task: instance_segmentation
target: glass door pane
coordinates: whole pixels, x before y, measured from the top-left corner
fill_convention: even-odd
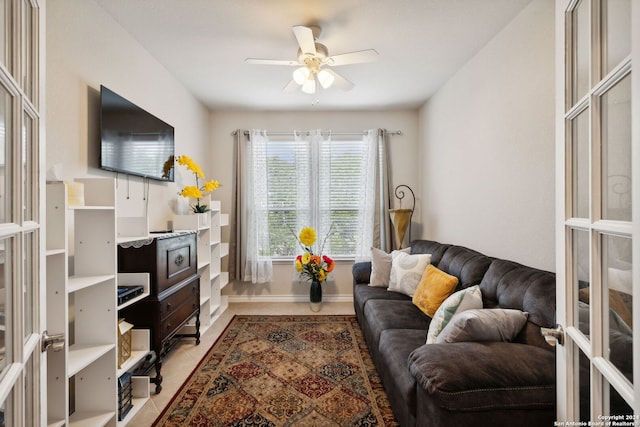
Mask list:
[[[27,113],[23,113],[22,147],[23,185],[23,219],[26,221],[34,220],[33,203],[33,198],[34,190],[33,183],[34,163],[35,159],[33,156],[37,147],[34,146],[34,121]]]
[[[35,48],[34,43],[34,15],[30,0],[23,0],[22,19],[22,31],[23,35],[22,46],[22,80],[21,82],[23,91],[31,102],[35,103],[33,98],[34,92],[34,72],[33,68],[36,61],[34,57]]]
[[[631,169],[631,74],[628,75],[606,92],[601,98],[602,157],[602,203],[601,214],[603,219],[627,221],[632,221]]]
[[[633,341],[632,337],[633,329],[632,309],[633,305],[632,274],[632,239],[613,235],[602,235],[602,278],[605,303],[608,308],[608,334],[605,334],[605,348],[609,349],[604,354],[606,359],[610,361],[632,384],[633,381],[633,362],[632,351]]]
[[[12,15],[12,0],[0,0],[0,25],[2,25],[2,31],[0,31],[0,61],[8,70],[12,70],[12,61],[11,63],[12,55],[13,34]]]
[[[11,325],[10,321],[12,317],[11,292],[12,267],[11,258],[12,238],[0,239],[0,382],[3,378],[9,362],[10,364],[12,338],[10,333],[11,329]]]
[[[603,58],[603,74],[607,74],[631,53],[631,0],[603,0],[602,5],[603,39],[604,38],[602,58]]]
[[[574,105],[587,94],[589,87],[590,42],[590,4],[589,0],[580,0],[572,13],[572,23],[573,31],[572,50],[573,54],[572,59],[572,93],[570,105]]]
[[[11,188],[12,184],[11,177],[11,151],[12,123],[13,119],[12,108],[13,97],[4,87],[0,86],[0,223],[5,223],[12,222],[11,208],[12,204],[11,195]]]
[[[23,312],[24,336],[25,340],[33,333],[37,333],[35,325],[35,315],[33,308],[36,304],[36,295],[37,289],[35,288],[36,282],[34,266],[34,232],[24,234],[23,255],[23,289],[24,307]]]
[[[572,208],[571,217],[584,218],[589,218],[589,158],[589,111],[587,108],[571,121],[572,138]]]
[[[586,337],[590,336],[589,328],[591,315],[590,310],[591,288],[589,256],[589,232],[582,230],[572,230],[571,243],[572,246],[573,260],[572,270],[574,295],[573,300],[578,305],[574,311],[575,315],[573,323]]]
[[[603,389],[608,396],[608,400],[605,401],[607,405],[606,412],[616,417],[612,419],[611,426],[618,425],[623,425],[638,426],[638,418],[634,418],[633,414],[633,410],[617,391],[607,381],[603,379],[604,386]]]
[[[591,397],[590,382],[590,360],[580,348],[576,344],[572,344],[574,348],[575,360],[573,364],[574,367],[577,371],[574,377],[576,380],[573,385],[574,389],[574,394],[577,398],[576,405],[578,409],[577,413],[579,414],[580,421],[587,422],[590,420]]]

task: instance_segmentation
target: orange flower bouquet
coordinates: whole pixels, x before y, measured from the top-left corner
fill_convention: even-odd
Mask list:
[[[330,235],[331,229],[324,240],[320,251],[320,255],[314,253],[311,247],[316,242],[317,236],[315,230],[311,227],[304,227],[296,238],[298,242],[303,250],[303,254],[296,257],[295,262],[295,268],[301,276],[305,276],[313,282],[323,283],[327,279],[327,275],[334,269],[335,263],[333,259],[326,255],[321,255],[326,239]]]

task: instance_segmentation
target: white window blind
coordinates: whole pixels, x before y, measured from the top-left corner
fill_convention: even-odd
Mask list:
[[[291,230],[297,234],[302,227],[313,226],[319,236],[315,250],[319,250],[327,233],[332,229],[322,252],[337,257],[354,257],[361,242],[361,226],[362,192],[365,184],[367,161],[365,141],[340,139],[326,140],[300,139],[292,141],[277,140],[272,137],[265,145],[264,153],[255,153],[257,157],[263,156],[262,160],[255,158],[257,168],[265,165],[267,172],[266,194],[264,210],[268,211],[269,249],[263,248],[263,254],[270,254],[273,259],[291,258],[298,253],[299,248]]]

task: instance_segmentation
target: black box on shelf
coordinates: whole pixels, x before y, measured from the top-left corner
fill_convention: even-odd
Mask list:
[[[126,372],[118,378],[118,420],[120,421],[124,420],[124,419],[133,406],[132,402],[133,394],[133,383],[132,379],[133,375],[129,372]]]
[[[144,289],[143,285],[134,285],[130,286],[118,286],[118,306],[129,300],[143,293]]]
[[[149,351],[145,357],[132,371],[134,375],[141,376],[146,376],[151,372],[155,365],[157,358],[155,351],[151,350],[153,351]]]

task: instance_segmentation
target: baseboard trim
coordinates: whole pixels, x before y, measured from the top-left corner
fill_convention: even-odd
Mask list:
[[[272,303],[281,302],[309,302],[309,296],[295,295],[228,295],[228,303],[236,303],[259,302],[263,303],[274,302]],[[353,295],[323,295],[323,302],[348,302],[353,303]]]

